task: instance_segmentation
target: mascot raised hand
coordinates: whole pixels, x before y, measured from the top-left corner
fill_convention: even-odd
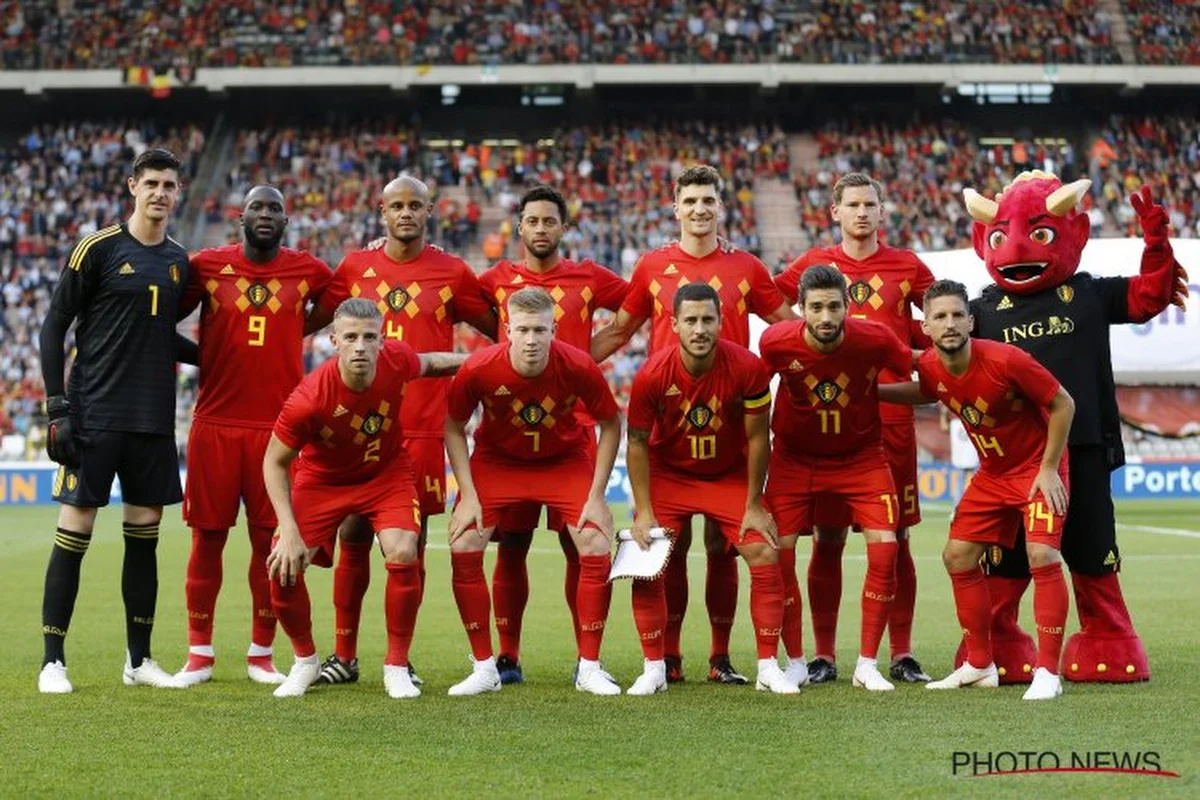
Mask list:
[[[993,200],[967,188],[964,192],[967,209],[973,220],[973,245],[994,282],[972,304],[976,337],[1006,342],[1028,352],[1053,373],[1075,400],[1076,411],[1069,439],[1070,502],[1060,549],[1070,571],[1081,628],[1064,647],[1062,675],[1071,681],[1122,682],[1146,680],[1151,676],[1146,651],[1134,628],[1118,580],[1121,558],[1116,539],[1109,473],[1125,463],[1109,344],[1109,325],[1146,322],[1186,296],[1186,275],[1173,257],[1165,208],[1154,204],[1147,186],[1129,199],[1140,220],[1145,244],[1138,276],[1103,279],[1076,271],[1090,231],[1089,217],[1077,207],[1091,184],[1087,179],[1064,184],[1053,174],[1035,171],[1022,173]],[[990,550],[986,565],[993,608],[992,645],[1003,683],[1029,682],[1036,654],[1033,640],[1017,626],[1019,602],[1030,581],[1023,537],[1014,551]]]

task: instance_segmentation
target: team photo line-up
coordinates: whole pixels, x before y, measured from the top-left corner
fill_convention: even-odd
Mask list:
[[[1149,661],[1122,599],[1108,473],[1122,462],[1106,327],[1149,319],[1187,294],[1167,237],[1167,213],[1144,189],[1130,200],[1145,233],[1144,259],[1136,276],[1100,279],[1075,271],[1090,227],[1078,204],[1090,182],[1063,183],[1049,172],[1023,172],[993,200],[966,189],[976,248],[995,283],[974,299],[955,281],[937,281],[916,253],[881,243],[882,187],[862,172],[841,176],[829,211],[842,243],[806,252],[774,280],[760,260],[721,239],[723,179],[711,165],[690,166],[674,181],[679,240],[642,255],[628,281],[599,264],[560,257],[568,204],[553,187],[535,186],[519,200],[520,257],[476,275],[463,260],[425,242],[432,199],[424,182],[405,174],[385,185],[379,203],[387,237],[345,255],[336,271],[308,253],[283,247],[288,200],[273,186],[256,186],[244,196],[241,243],[189,253],[166,234],[181,188],[179,160],[166,149],[139,154],[126,181],[134,206],[128,220],[80,239],[62,271],[39,339],[59,520],[44,584],[42,693],[72,693],[63,649],[96,516],[120,478],[125,548],[121,584],[128,628],[124,684],[185,689],[213,678],[213,615],[222,580],[222,550],[244,503],[251,548],[252,628],[246,674],[283,697],[358,679],[357,636],[373,548],[382,550],[386,572],[384,688],[392,698],[416,698],[422,689],[408,654],[424,592],[428,519],[446,512],[446,462],[458,485],[448,524],[452,591],[468,640],[472,669],[448,694],[472,696],[524,681],[519,646],[529,586],[526,558],[544,506],[566,559],[565,593],[577,644],[576,689],[601,696],[623,693],[599,659],[611,598],[613,518],[604,495],[626,427],[626,459],[635,512],[630,536],[643,549],[662,528],[675,541],[662,575],[632,582],[632,607],[645,667],[624,693],[652,695],[684,679],[680,633],[688,598],[686,566],[694,516],[702,519],[711,643],[708,681],[749,684],[730,662],[729,645],[738,596],[738,555],[748,564],[759,690],[787,695],[838,678],[835,644],[847,531],[861,530],[868,554],[853,686],[883,692],[904,681],[939,690],[1027,682],[1026,700],[1061,696],[1064,679],[1105,682],[1149,679]],[[959,416],[981,463],[954,513],[943,553],[963,634],[954,672],[933,682],[910,649],[917,580],[907,532],[919,522],[913,405],[938,402]],[[163,507],[180,502],[193,539],[185,580],[189,646],[186,664],[172,675],[150,656],[158,583],[156,548]],[[649,355],[634,379],[625,422],[599,365],[649,321]],[[333,567],[335,648],[323,661],[313,640],[307,566]],[[174,433],[178,362],[199,366],[199,390],[181,484]],[[1068,304],[1076,327],[1065,336],[1004,344],[1006,325],[1046,317]],[[815,650],[806,657],[795,549],[800,536],[814,537],[807,581]],[[327,328],[336,355],[305,376],[302,340]],[[495,341],[470,354],[453,353],[458,322]],[[290,640],[296,660],[285,676],[272,660],[277,622]],[[1032,580],[1036,640],[1017,625],[1018,603]],[[1069,606],[1066,562],[1082,629],[1064,643]],[[198,343],[177,332],[177,323],[199,309]],[[751,314],[769,323],[755,355],[749,348]],[[499,544],[490,592],[482,563],[488,541]],[[881,672],[877,655],[886,629],[891,653]],[[593,314],[613,311],[611,323],[593,333]],[[73,324],[75,356],[67,377],[67,333]]]

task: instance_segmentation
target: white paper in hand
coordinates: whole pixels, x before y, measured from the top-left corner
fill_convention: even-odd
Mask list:
[[[609,581],[624,578],[648,580],[655,579],[663,573],[674,544],[674,539],[668,535],[667,529],[653,528],[651,532],[651,543],[649,549],[644,551],[633,538],[630,529],[623,529],[617,534],[618,546],[610,572]]]

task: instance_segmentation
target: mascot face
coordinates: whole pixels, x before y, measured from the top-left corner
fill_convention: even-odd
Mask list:
[[[976,253],[984,260],[990,276],[1002,289],[1017,294],[1034,294],[1061,284],[1075,273],[1090,232],[1090,223],[1087,215],[1075,209],[1091,184],[1085,179],[1065,185],[1051,173],[1033,171],[1021,173],[992,201],[970,189],[963,190],[967,208],[973,219],[973,243]]]

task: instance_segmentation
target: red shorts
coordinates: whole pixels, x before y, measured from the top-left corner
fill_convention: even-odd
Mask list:
[[[692,515],[701,514],[716,524],[731,548],[741,544],[766,543],[766,538],[758,531],[747,531],[745,538],[738,541],[745,508],[748,488],[746,472],[737,470],[724,476],[702,478],[655,465],[650,471],[651,501],[658,524],[677,533],[688,528]]]
[[[864,529],[896,531],[899,509],[891,473],[884,462],[882,448],[841,456],[808,456],[789,452],[777,447],[772,453],[766,494],[769,507],[775,517],[780,535],[810,534],[813,523],[813,506],[818,498],[828,498],[845,504],[856,522]]]
[[[397,529],[419,532],[422,520],[411,468],[405,459],[386,469],[370,480],[359,484],[331,484],[300,470],[292,486],[292,505],[302,539],[309,548],[319,548],[313,559],[313,565],[325,567],[332,566],[332,557],[338,526],[348,515],[359,515],[366,519],[374,531]]]
[[[542,502],[532,502],[510,507],[501,513],[498,518],[496,534],[500,537],[505,533],[515,533],[532,532],[537,528],[541,517]],[[552,508],[547,511],[547,529],[554,531],[561,530],[564,526],[561,516]],[[584,448],[584,452],[593,470],[597,455],[597,445],[595,437],[589,437]],[[578,516],[566,523],[573,525]]]
[[[410,438],[405,440],[405,448],[411,462],[417,495],[419,500],[422,517],[426,518],[443,513],[445,509],[446,483],[446,459],[443,438]]]
[[[541,504],[546,506],[551,519],[573,526],[578,519],[589,495],[595,463],[582,452],[542,462],[500,462],[473,455],[471,459],[471,473],[483,511],[484,528],[498,527],[501,519],[514,519],[514,514],[527,513],[530,507],[540,511]],[[534,517],[530,527],[510,530],[531,530],[538,520]]]
[[[1036,476],[1036,472],[1017,477],[1000,479],[977,471],[955,509],[950,525],[949,538],[1012,548],[1023,523],[1027,542],[1034,542],[1059,549],[1066,516],[1053,514],[1039,492],[1031,502],[1028,498],[1029,489]],[[1069,491],[1068,476],[1065,470],[1060,470],[1060,476]]]
[[[253,526],[274,528],[278,522],[265,487],[263,472],[263,461],[272,430],[222,425],[195,419],[190,430],[186,457],[187,477],[182,516],[190,527],[201,529],[229,529],[237,522],[239,503],[244,500],[248,523]]]
[[[885,459],[891,472],[899,503],[898,528],[911,528],[917,525],[921,520],[917,487],[917,445],[914,426],[909,422],[886,425],[882,428]],[[815,503],[813,513],[813,524],[818,527],[829,528],[847,528],[854,522],[856,529],[862,528],[852,516],[849,508],[845,503],[830,497],[822,497]]]

